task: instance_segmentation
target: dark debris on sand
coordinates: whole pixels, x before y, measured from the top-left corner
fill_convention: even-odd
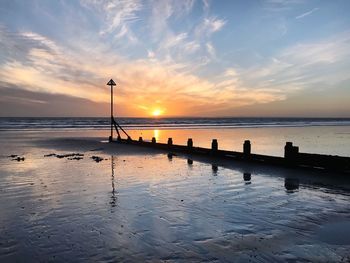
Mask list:
[[[79,160],[83,159],[84,155],[85,154],[79,153],[75,153],[61,154],[52,153],[44,155],[44,157],[55,157],[60,159],[65,158],[67,158],[69,160]],[[103,160],[108,160],[98,156],[92,156],[91,159],[98,163],[102,161]],[[98,150],[97,148],[96,150]]]
[[[24,161],[25,159],[24,155],[23,157],[20,157],[20,156],[16,154],[11,154],[13,155],[9,155],[8,158],[12,158],[12,161],[19,161],[17,162]]]
[[[56,156],[56,154],[55,153],[51,153],[51,154],[44,155],[44,157],[49,157]]]
[[[11,159],[14,161],[18,161],[18,162],[26,160],[25,159],[25,157],[19,157],[19,156],[16,158]]]
[[[73,157],[66,158],[69,160],[79,160],[83,159],[83,157],[77,156]]]
[[[67,158],[69,160],[79,160],[83,159],[84,154],[80,153],[76,153],[62,154],[51,153],[51,154],[44,155],[44,157],[56,157],[60,159],[65,158]]]
[[[103,160],[105,159],[98,156],[93,156],[91,157],[96,163],[97,161],[97,163],[102,161]]]

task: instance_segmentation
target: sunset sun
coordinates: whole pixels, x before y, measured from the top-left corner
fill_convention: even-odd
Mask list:
[[[163,111],[164,110],[158,109],[154,109],[151,114],[153,117],[160,117],[158,116],[162,115]]]

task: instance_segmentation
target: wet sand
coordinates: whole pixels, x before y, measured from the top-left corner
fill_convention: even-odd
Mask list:
[[[189,164],[186,156],[179,155],[169,158],[166,152],[125,145],[112,145],[104,142],[102,137],[79,138],[57,133],[49,139],[42,139],[42,133],[12,135],[3,133],[1,137],[0,164],[0,262],[81,262],[90,261],[111,262],[160,261],[181,262],[196,261],[245,262],[348,262],[350,245],[350,181],[333,175],[327,176],[300,170],[292,170],[216,160],[192,158],[194,164]],[[26,157],[24,161],[11,160],[10,154]],[[83,159],[73,159],[79,155]]]

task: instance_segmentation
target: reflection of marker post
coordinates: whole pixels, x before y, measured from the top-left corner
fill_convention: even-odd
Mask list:
[[[114,79],[110,79],[110,81],[106,84],[109,85],[111,88],[111,134],[109,138],[109,141],[112,141],[113,139],[113,86],[116,86],[116,83],[112,80]]]
[[[116,199],[117,199],[115,195],[115,176],[114,172],[115,168],[114,156],[112,154],[111,158],[111,162],[112,174],[111,178],[112,184],[112,192],[111,199],[110,203],[112,207],[115,207],[116,205]]]

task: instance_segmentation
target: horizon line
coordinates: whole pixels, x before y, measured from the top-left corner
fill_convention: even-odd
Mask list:
[[[153,116],[148,117],[128,116],[113,116],[116,118],[132,118],[137,119],[135,118],[142,119],[170,119],[168,118],[184,119],[189,118],[187,119],[196,118],[205,118],[209,119],[222,118],[262,118],[262,119],[273,118],[293,119],[297,118],[302,119],[300,118],[309,119],[350,119],[350,115],[349,117],[338,117],[330,116],[332,117],[326,116],[322,117],[318,116],[319,117],[311,116],[167,116],[151,117]],[[110,118],[110,116],[0,116],[0,118],[54,118],[106,118]]]

